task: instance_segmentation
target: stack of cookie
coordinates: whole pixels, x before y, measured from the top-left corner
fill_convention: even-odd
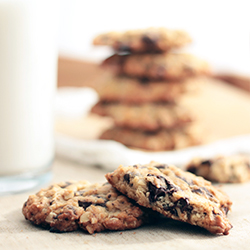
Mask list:
[[[115,126],[109,129],[102,134],[99,138],[114,140],[122,143],[126,146],[155,151],[160,151],[176,149],[198,144],[200,140],[193,126],[193,119],[192,114],[178,103],[180,97],[191,88],[200,82],[198,76],[209,73],[208,64],[192,55],[176,52],[177,49],[191,42],[191,39],[186,32],[177,30],[171,30],[164,28],[150,28],[142,30],[136,30],[124,32],[113,32],[102,34],[96,37],[93,42],[94,45],[107,45],[114,49],[114,54],[102,62],[102,66],[113,73],[97,86],[97,91],[101,100],[92,108],[92,112],[104,116],[111,116],[114,120]]]
[[[237,154],[233,155],[219,155],[209,158],[195,157],[188,162],[184,168],[188,171],[196,175],[201,176],[206,179],[212,182],[223,183],[241,183],[245,182],[250,181],[250,157],[246,155],[242,154]]]
[[[134,229],[146,223],[155,222],[163,219],[160,214],[169,218],[205,228],[213,234],[227,235],[232,226],[227,217],[227,215],[231,208],[232,203],[228,196],[221,190],[215,187],[209,182],[191,173],[186,172],[174,166],[151,161],[149,164],[138,164],[125,167],[121,166],[111,173],[104,175],[109,183],[99,184],[100,183],[92,184],[87,181],[73,181],[54,184],[29,197],[23,206],[22,212],[26,219],[34,223],[50,230],[50,232],[56,232],[60,233],[82,229],[92,234],[106,230],[119,230]]]

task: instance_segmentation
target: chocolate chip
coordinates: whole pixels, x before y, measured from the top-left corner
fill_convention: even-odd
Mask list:
[[[201,165],[208,165],[210,167],[211,166],[213,162],[210,160],[205,160],[201,162]]]
[[[187,180],[185,177],[176,175],[176,177],[182,180],[188,184],[189,185],[193,185],[193,181],[191,180]]]
[[[180,198],[179,200],[175,201],[173,205],[171,206],[169,206],[169,204],[166,205],[162,208],[166,211],[168,211],[173,215],[174,215],[178,217],[178,214],[176,208],[178,207],[181,211],[182,213],[186,212],[189,217],[193,208],[190,204],[188,198]]]
[[[59,216],[63,214],[64,213],[60,213],[58,214],[53,217],[54,219],[58,219]]]
[[[152,174],[148,174],[147,176],[153,176],[163,181],[166,186],[167,187],[161,186],[159,188],[155,186],[155,185],[150,182],[148,182],[148,189],[150,193],[149,197],[149,201],[151,202],[155,202],[159,197],[164,196],[167,194],[170,195],[172,195],[173,192],[177,191],[177,188],[173,185],[167,180],[163,176],[159,175],[156,176]]]
[[[194,193],[205,195],[206,195],[211,198],[213,198],[213,196],[210,191],[206,188],[205,187],[202,187],[193,189],[190,190]]]
[[[168,165],[166,164],[161,164],[163,165],[154,166],[158,169],[164,169],[168,167]]]
[[[199,188],[194,188],[196,189],[192,189],[190,190],[194,193],[200,194],[203,194],[203,191]]]
[[[161,176],[164,180],[166,185],[167,185],[167,187],[168,191],[166,191],[170,194],[172,194],[172,193],[177,191],[177,186],[176,188],[173,184],[169,183],[171,182],[169,181],[163,177]]]
[[[143,77],[139,79],[139,83],[145,85],[149,83],[150,81],[148,77]]]
[[[147,50],[149,50],[153,52],[154,50],[154,52],[159,51],[159,49],[157,45],[158,37],[155,36],[153,37],[146,34],[143,36],[142,36],[141,40],[144,45],[145,46]]]
[[[50,201],[49,205],[52,205],[54,201],[53,199],[52,201]]]
[[[156,42],[156,39],[148,36],[149,35],[144,35],[144,37],[143,35],[141,39],[142,41],[142,42],[148,46],[155,46]]]
[[[92,205],[97,206],[106,207],[106,204],[104,203],[95,203],[82,201],[78,201],[78,205],[81,207],[83,207],[86,211],[86,207],[87,208]]]
[[[125,182],[126,181],[129,185],[130,181],[130,175],[129,174],[125,174],[123,178]]]
[[[85,209],[94,203],[90,202],[80,201],[79,199],[78,204],[79,206],[84,208]]]
[[[59,229],[52,227],[51,227],[49,231],[49,232],[54,233],[62,233],[64,232],[59,230]]]
[[[229,209],[229,208],[223,205],[222,204],[221,208],[227,216]]]
[[[178,217],[178,214],[176,209],[174,208],[173,208],[169,210],[170,213],[175,216]]]
[[[218,212],[215,212],[213,208],[212,213],[215,215],[222,215]]]
[[[180,208],[182,213],[183,212],[187,209],[187,208],[189,205],[189,199],[187,198],[181,198],[176,202],[176,206]]]
[[[123,52],[131,52],[131,47],[127,45],[123,44],[117,46],[117,51],[122,53]]]
[[[108,199],[110,199],[112,195],[110,193],[108,196]]]
[[[106,204],[104,203],[96,203],[95,206],[97,206],[106,207]]]
[[[150,182],[148,182],[148,189],[150,193],[149,196],[149,200],[151,203],[156,201],[159,197],[167,195],[166,194],[166,189],[163,187],[159,187],[158,189],[155,185]]]
[[[203,189],[207,195],[212,198],[213,196],[207,188],[203,187],[201,187],[202,191]]]
[[[197,173],[197,168],[194,166],[189,166],[187,170],[189,172],[195,174]]]
[[[152,135],[155,135],[157,131],[144,131],[145,135],[150,135],[148,136]]]

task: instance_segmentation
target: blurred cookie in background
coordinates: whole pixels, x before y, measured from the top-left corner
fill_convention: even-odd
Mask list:
[[[92,109],[92,113],[113,118],[115,126],[105,131],[101,134],[100,139],[111,140],[117,141],[129,147],[146,150],[157,151],[173,150],[191,146],[201,143],[201,136],[197,136],[192,127],[198,127],[197,122],[193,118],[192,111],[182,108],[179,104],[182,97],[188,92],[193,90],[203,82],[202,77],[210,74],[210,68],[208,63],[190,54],[180,52],[180,49],[189,43],[191,43],[191,39],[187,33],[183,31],[170,30],[165,28],[150,28],[142,30],[133,30],[125,32],[111,32],[97,36],[93,41],[93,45],[103,45],[110,46],[113,51],[113,55],[103,60],[100,66],[111,73],[111,76],[102,78],[96,88],[100,101]]]
[[[236,155],[224,156],[222,155],[211,158],[199,158],[201,157],[193,158],[185,167],[186,170],[194,174],[204,177],[204,178],[213,182],[224,183],[242,183],[250,180],[250,157],[245,155],[238,154]]]
[[[170,49],[182,47],[192,42],[192,40],[188,33],[182,30],[173,30],[162,27],[151,27],[144,29],[130,30],[122,32],[113,31],[101,34],[95,37],[93,41],[93,45],[103,45],[112,47],[116,52],[129,52],[133,53],[144,52],[162,52],[170,50]]]

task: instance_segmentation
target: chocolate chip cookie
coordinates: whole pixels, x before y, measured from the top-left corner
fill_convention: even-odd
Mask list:
[[[118,127],[113,127],[105,131],[100,135],[100,139],[114,140],[123,144],[129,147],[146,150],[153,151],[162,151],[178,149],[196,145],[200,144],[201,140],[198,129],[194,126],[187,126],[187,127],[175,129],[168,130],[166,129],[162,129],[154,131],[145,131],[126,128]]]
[[[206,181],[202,177],[198,177],[193,174],[183,171],[176,167],[154,162],[148,164],[140,165],[141,164],[125,167],[121,166],[112,173],[106,174],[106,178],[115,188],[135,201],[142,206],[150,208],[159,212],[167,217],[202,227],[214,234],[228,234],[232,226],[226,216],[231,207],[232,203],[226,194],[212,186],[210,182]]]
[[[26,219],[37,225],[47,228],[52,232],[66,232],[76,230],[80,228],[87,231],[91,234],[102,231],[107,229],[112,230],[121,230],[137,228],[143,224],[146,220],[146,215],[140,207],[134,204],[126,197],[114,189],[109,183],[101,184],[91,184],[86,181],[66,182],[52,185],[49,187],[40,191],[34,195],[30,195],[28,199],[23,206],[23,213]]]
[[[215,182],[224,183],[240,183],[245,182],[250,180],[250,158],[244,155],[236,155],[224,156],[220,155],[222,156],[217,156],[213,158],[199,158],[197,157],[191,160],[185,167],[186,170],[190,172],[203,177],[208,180]]]
[[[142,54],[120,55],[117,54],[113,55],[102,62],[102,66],[107,68],[111,70],[117,74],[123,74],[128,76],[146,79],[155,80],[177,80],[184,79],[188,77],[192,77],[198,75],[208,75],[210,71],[208,63],[190,54],[172,53],[167,53],[163,54]]]
[[[112,76],[108,75],[101,79],[96,86],[96,90],[99,96],[100,100],[110,102],[115,101],[125,103],[136,103],[136,104],[148,102],[173,102],[180,97],[183,93],[187,92],[191,92],[197,88],[201,84],[203,80],[199,78],[194,78],[186,79],[182,81],[178,82],[173,81],[169,82],[140,80],[126,77],[124,76]]]
[[[121,32],[110,32],[101,34],[94,38],[93,43],[95,45],[102,45],[111,46],[115,51],[120,52],[129,52],[133,53],[150,52],[158,52],[167,51],[174,48],[178,48],[190,43],[191,43],[191,39],[187,32],[180,30],[173,30],[167,29],[163,27],[149,27],[151,28],[132,30]]]
[[[170,129],[175,127],[182,127],[190,123],[193,119],[188,110],[183,107],[176,104],[156,103],[147,103],[139,105],[133,104],[126,104],[111,102],[99,102],[91,108],[91,112],[99,115],[112,117],[116,126],[123,127],[127,127],[133,129],[137,129],[147,131],[153,131],[164,128]]]

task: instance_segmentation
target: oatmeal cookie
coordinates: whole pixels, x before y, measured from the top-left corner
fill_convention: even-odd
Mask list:
[[[142,130],[147,131],[153,131],[164,128],[169,129],[178,127],[182,127],[188,124],[194,120],[193,116],[183,107],[176,104],[158,103],[145,103],[140,105],[132,104],[125,104],[114,102],[99,102],[91,108],[91,112],[99,115],[112,117],[116,126]]]
[[[120,52],[129,52],[133,53],[150,52],[158,52],[167,51],[174,48],[178,48],[188,44],[192,41],[188,33],[182,30],[173,30],[167,29],[163,27],[149,27],[151,28],[132,30],[121,32],[109,32],[101,34],[95,37],[93,41],[93,45],[100,45],[111,46],[115,51]]]
[[[117,76],[117,77],[108,75],[110,76],[106,77],[100,80],[95,88],[99,96],[100,100],[105,101],[116,101],[126,103],[138,103],[136,104],[147,102],[173,102],[180,97],[183,93],[188,92],[193,92],[197,86],[201,84],[203,80],[199,78],[190,78],[179,82],[173,81],[168,82],[160,81],[151,81],[135,79],[122,76]]]
[[[186,170],[197,175],[204,177],[204,178],[213,182],[226,183],[240,183],[245,182],[250,180],[250,158],[244,155],[236,155],[224,156],[220,155],[213,158],[206,159],[197,157],[191,160],[185,167]]]
[[[85,181],[57,183],[46,189],[43,189],[34,195],[30,195],[28,199],[23,206],[23,213],[26,219],[37,225],[47,228],[52,232],[66,232],[76,230],[80,228],[87,231],[91,234],[102,231],[107,229],[112,230],[121,230],[137,228],[146,220],[145,214],[141,208],[131,202],[128,198],[116,191],[109,183],[101,184],[91,184]]]
[[[208,75],[210,71],[208,63],[190,54],[170,53],[164,54],[142,54],[120,55],[116,54],[106,59],[102,62],[101,66],[106,68],[110,70],[116,74],[123,74],[128,76],[147,79],[154,80],[179,80],[198,75]]]
[[[112,173],[106,174],[107,180],[117,189],[124,194],[133,199],[139,204],[157,211],[169,218],[185,222],[202,227],[214,234],[228,234],[232,226],[226,216],[231,207],[232,203],[226,194],[212,186],[210,182],[206,181],[202,177],[198,177],[193,174],[183,171],[177,167],[155,162],[143,165],[138,164],[126,167],[121,166]]]
[[[129,147],[146,150],[153,151],[162,151],[178,149],[196,145],[200,144],[200,140],[199,131],[197,133],[196,127],[192,126],[188,126],[181,129],[173,129],[169,130],[163,129],[155,131],[147,131],[135,130],[127,128],[117,127],[113,127],[105,131],[100,135],[100,139],[114,140],[123,144]]]

